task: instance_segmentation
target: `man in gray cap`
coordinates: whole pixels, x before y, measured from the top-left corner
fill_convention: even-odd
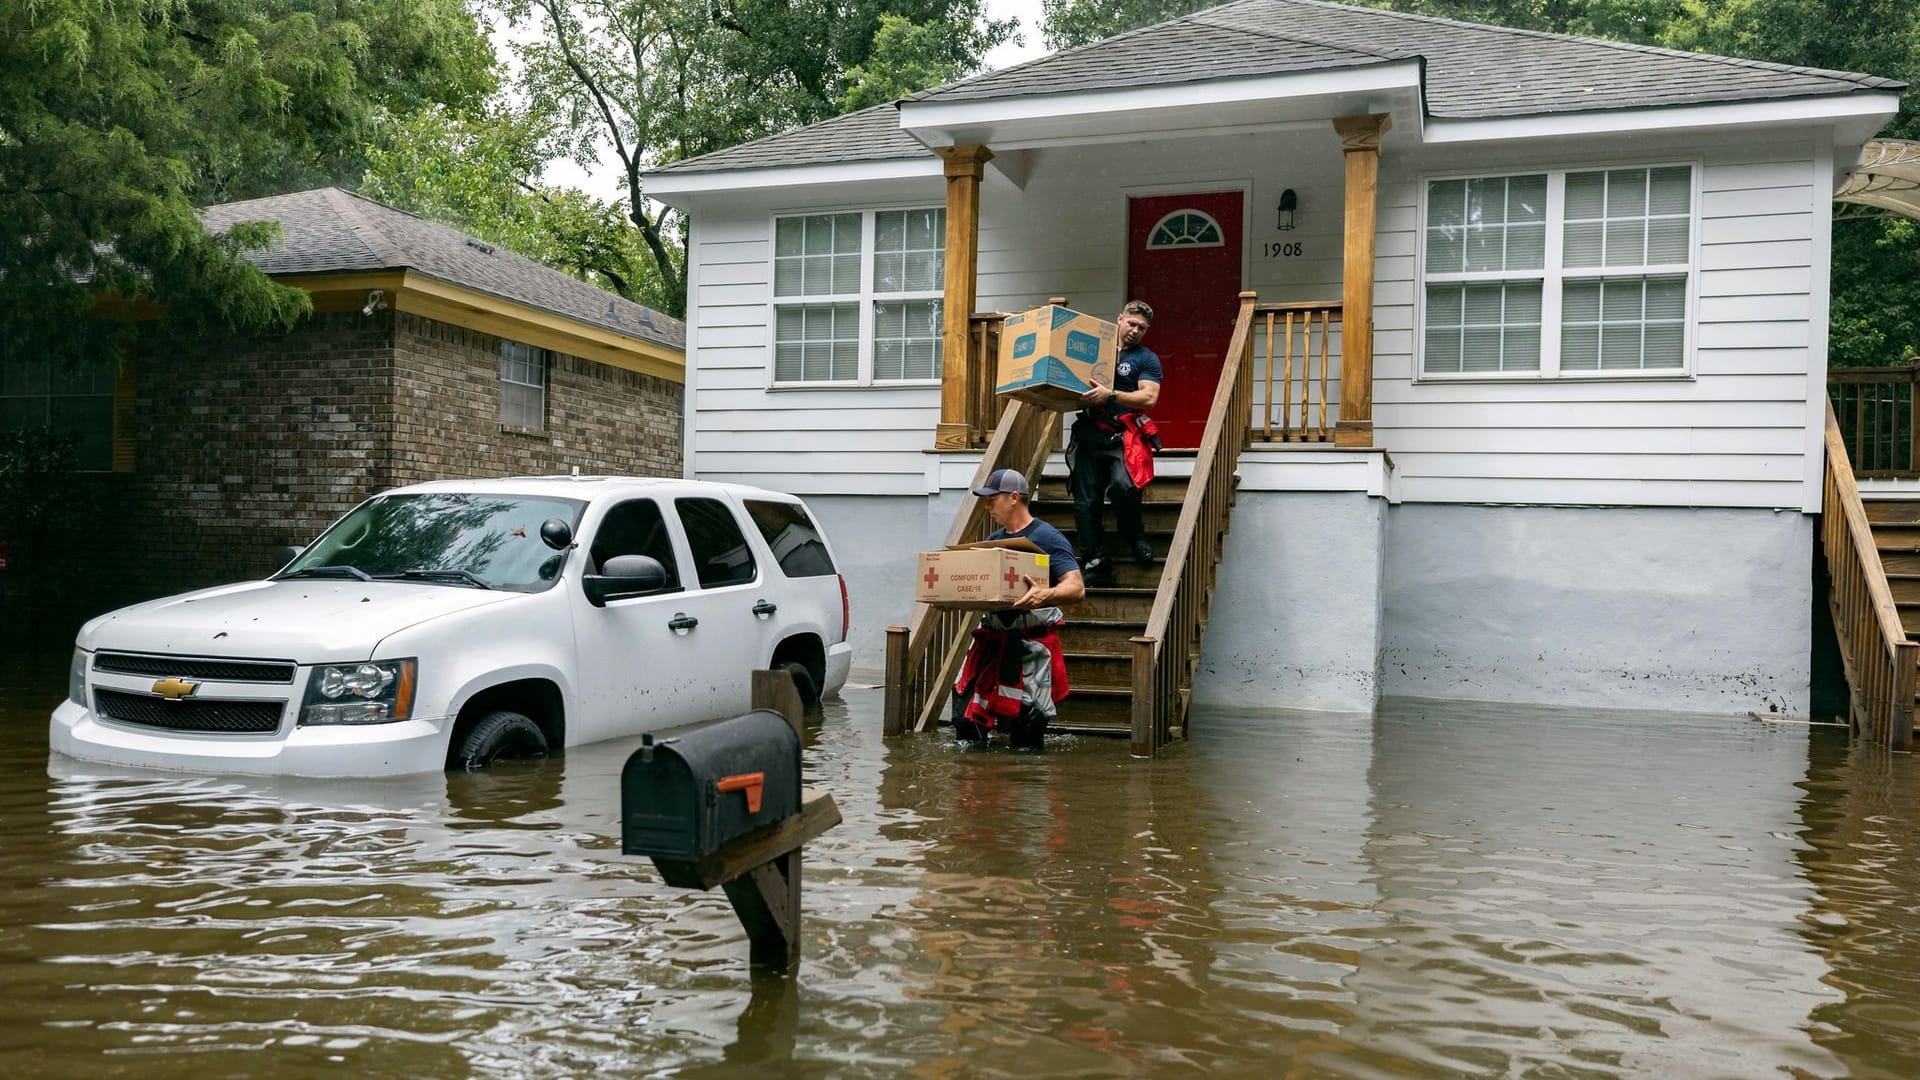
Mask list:
[[[1026,477],[1014,469],[999,469],[972,493],[982,499],[996,528],[987,539],[1029,539],[1048,556],[1048,582],[1025,579],[1028,589],[1010,609],[984,613],[954,690],[953,718],[957,739],[983,744],[996,726],[1005,723],[1013,747],[1039,749],[1046,728],[1068,690],[1064,660],[1057,633],[1065,618],[1058,605],[1080,601],[1086,592],[1072,546],[1057,528],[1031,515]]]

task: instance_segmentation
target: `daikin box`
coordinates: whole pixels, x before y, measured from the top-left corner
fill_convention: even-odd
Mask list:
[[[1111,387],[1116,353],[1117,325],[1058,305],[1049,305],[1007,316],[1001,329],[995,392],[1057,411],[1073,411],[1082,407],[1081,396],[1094,381]]]
[[[1029,539],[1015,538],[951,546],[943,550],[923,552],[918,556],[917,602],[940,608],[999,610],[1007,608],[1028,591],[1027,577],[1045,586],[1049,581],[1049,557]]]

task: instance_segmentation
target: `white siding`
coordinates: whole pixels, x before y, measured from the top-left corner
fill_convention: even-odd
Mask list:
[[[1803,508],[1807,503],[1809,397],[1824,376],[1826,162],[1815,155],[1816,137],[1707,146],[1640,139],[1624,150],[1586,147],[1422,150],[1390,141],[1383,161],[1375,293],[1375,440],[1394,455],[1393,497],[1406,501]],[[1453,382],[1415,380],[1418,194],[1424,174],[1697,160],[1700,194],[1691,367],[1684,377]],[[1338,299],[1341,289],[1343,155],[1330,129],[1037,151],[1022,189],[991,168],[983,191],[978,309],[1013,312],[1061,295],[1083,311],[1112,312],[1123,300],[1127,195],[1237,187],[1248,192],[1245,282],[1265,300]],[[940,407],[937,387],[770,389],[769,222],[773,213],[938,203],[943,197],[937,178],[886,185],[849,185],[705,205],[693,217],[697,273],[689,304],[696,345],[689,397],[689,464],[696,476],[759,483],[804,493],[927,494],[937,473],[927,462]],[[1280,191],[1298,193],[1297,228],[1282,233],[1273,221]],[[1264,340],[1256,343],[1255,407],[1267,394]],[[1337,333],[1327,419],[1338,419]],[[1269,243],[1300,244],[1297,257],[1266,257]]]
[[[1693,150],[1701,170],[1693,353],[1690,376],[1630,380],[1417,381],[1414,376],[1417,204],[1422,171],[1409,162],[1390,170],[1381,190],[1380,264],[1376,279],[1375,441],[1391,449],[1396,467],[1395,494],[1400,501],[1801,508],[1805,502],[1807,404],[1811,374],[1824,371],[1824,355],[1815,356],[1815,312],[1824,318],[1826,269],[1813,254],[1827,200],[1815,187],[1819,163],[1810,140]],[[1607,164],[1677,160],[1669,149],[1604,159]],[[1480,162],[1489,172],[1531,164],[1510,154]],[[1548,160],[1538,168],[1586,163]],[[1477,165],[1448,161],[1448,171]]]

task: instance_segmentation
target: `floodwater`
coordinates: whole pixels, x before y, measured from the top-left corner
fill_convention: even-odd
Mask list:
[[[1147,763],[1113,740],[1054,738],[1043,755],[959,751],[934,736],[881,741],[878,691],[852,689],[809,722],[808,781],[835,794],[846,821],[807,850],[803,964],[796,979],[749,975],[744,937],[722,895],[676,891],[617,847],[618,772],[631,744],[608,744],[482,776],[295,783],[112,770],[46,756],[44,714],[64,689],[65,654],[4,665],[0,726],[16,745],[0,775],[0,1076],[568,1076],[572,1075],[979,1076],[1914,1076],[1920,1069],[1920,774],[1914,758],[1849,746],[1842,732],[1758,721],[1391,702],[1374,719],[1203,712],[1192,743]]]

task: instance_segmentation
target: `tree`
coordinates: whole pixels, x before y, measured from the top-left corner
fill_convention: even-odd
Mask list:
[[[1063,50],[1089,44],[1108,37],[1219,5],[1227,0],[1043,0],[1043,29],[1045,45],[1054,50]]]
[[[506,102],[496,102],[474,113],[431,108],[379,124],[359,193],[449,225],[642,303],[662,309],[668,300],[656,269],[621,205],[604,203],[580,191],[541,183],[543,165],[553,157],[551,117],[540,107],[517,110]]]
[[[273,231],[258,224],[208,236],[193,213],[196,204],[270,193],[359,175],[370,120],[432,101],[476,102],[491,89],[490,50],[462,0],[38,0],[0,5],[0,342],[75,364],[113,355],[112,326],[90,317],[100,292],[166,304],[168,321],[179,327],[288,325],[308,309],[305,293],[275,285],[243,259],[245,250],[268,243]]]
[[[520,47],[522,96],[554,106],[569,154],[584,163],[597,161],[603,147],[619,164],[626,184],[624,207],[658,273],[666,311],[679,316],[686,306],[680,222],[670,209],[646,202],[640,177],[647,170],[832,117],[849,101],[921,89],[926,79],[955,77],[976,70],[979,56],[1011,32],[1011,24],[985,20],[981,0],[500,0],[508,19],[538,28],[537,39]],[[905,20],[885,29],[883,15]]]

